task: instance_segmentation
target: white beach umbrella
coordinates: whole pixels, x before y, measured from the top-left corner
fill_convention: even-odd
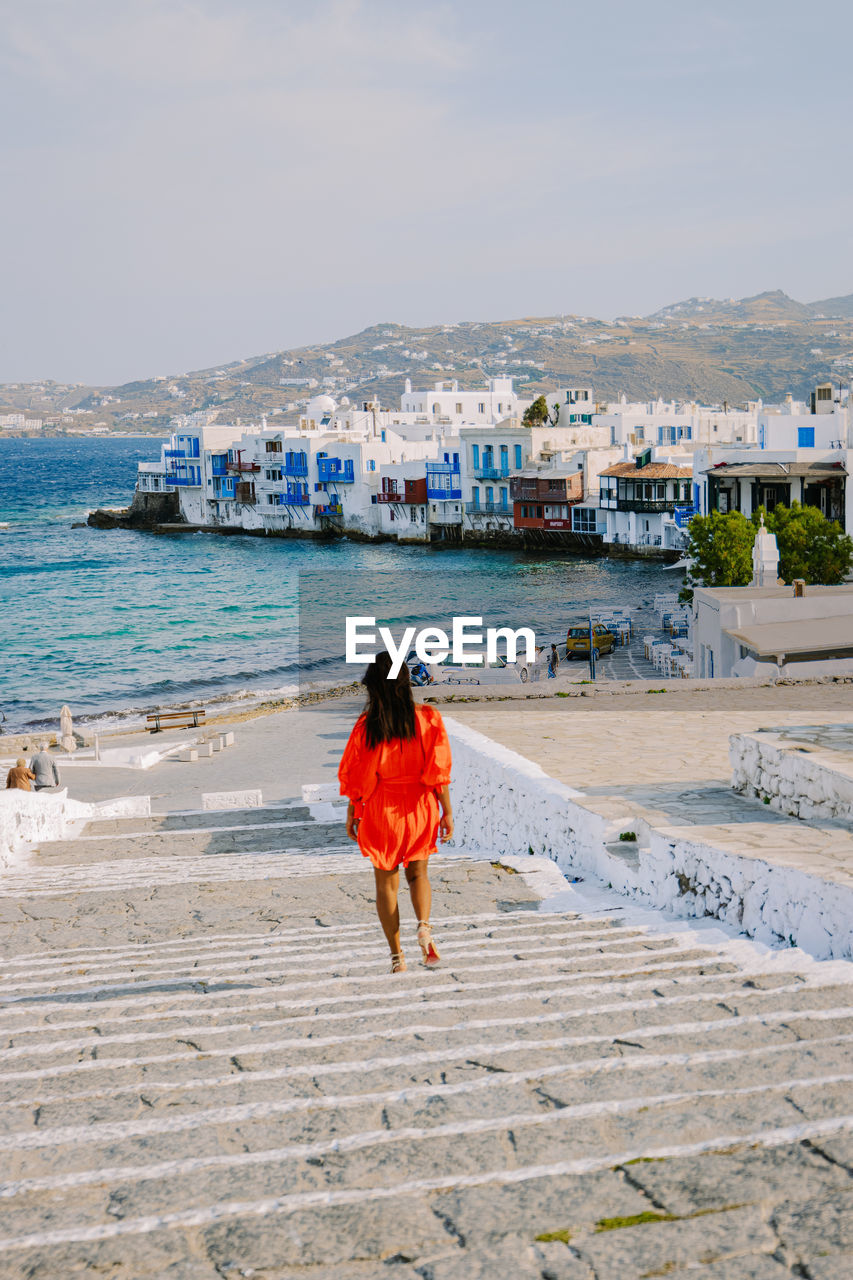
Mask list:
[[[76,742],[73,733],[72,715],[70,709],[67,705],[63,705],[60,714],[60,733],[61,747],[65,752],[70,753],[76,749]]]

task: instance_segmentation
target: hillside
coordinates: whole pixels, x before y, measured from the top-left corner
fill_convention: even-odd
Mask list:
[[[297,401],[320,390],[356,401],[369,397],[396,406],[406,376],[417,386],[455,377],[463,387],[476,387],[488,376],[513,375],[521,392],[534,395],[562,384],[590,384],[599,399],[673,397],[736,405],[755,398],[779,399],[788,391],[802,399],[819,380],[847,381],[853,373],[853,294],[804,305],[778,290],[738,300],[690,298],[647,316],[603,320],[577,315],[449,324],[417,329],[386,321],[334,342],[266,354],[214,368],[109,387],[72,386],[50,383],[0,385],[0,412],[22,411],[62,427],[102,426],[112,430],[161,432],[172,414],[217,407],[222,418],[256,420],[263,414],[294,416]]]

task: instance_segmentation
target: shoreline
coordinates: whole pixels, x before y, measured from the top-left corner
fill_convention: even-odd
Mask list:
[[[443,690],[439,685],[413,689],[415,701],[443,707],[482,703],[559,703],[576,698],[610,701],[626,696],[666,698],[683,702],[686,697],[703,699],[702,695],[714,695],[725,690],[750,690],[790,687],[805,689],[853,685],[853,676],[822,676],[799,680],[789,679],[737,678],[709,680],[689,679],[662,683],[658,680],[603,680],[592,683],[588,679],[573,680],[570,686],[556,689],[531,689],[529,685],[480,687],[461,693],[457,685]],[[208,716],[196,732],[215,727],[244,724],[282,713],[363,696],[361,681],[357,680],[320,690],[311,690],[288,697],[267,699],[242,709],[224,710]],[[96,736],[99,740],[140,737],[147,741],[151,735],[143,723],[137,723],[101,731],[96,735],[79,728],[74,732],[80,746],[91,747]],[[29,749],[39,740],[48,739],[52,746],[58,742],[58,732],[45,729],[0,736],[0,754]]]
[[[497,533],[488,537],[470,531],[467,537],[460,528],[460,538],[420,539],[401,538],[383,533],[367,533],[357,529],[291,527],[286,529],[247,528],[230,525],[195,524],[184,521],[148,521],[140,518],[132,506],[124,508],[98,508],[88,511],[85,525],[91,528],[104,531],[120,529],[160,536],[200,533],[223,537],[235,536],[327,542],[342,540],[361,544],[419,546],[438,551],[459,549],[513,551],[534,555],[550,554],[601,559],[648,561],[666,565],[676,564],[683,554],[683,550],[635,546],[631,544],[591,542],[588,534],[554,533],[553,537],[535,538],[522,532],[517,534]]]

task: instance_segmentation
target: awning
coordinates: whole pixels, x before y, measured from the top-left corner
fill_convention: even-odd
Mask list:
[[[760,657],[770,657],[774,659],[779,655],[788,655],[813,653],[842,655],[853,654],[853,612],[844,615],[816,618],[810,618],[774,623],[753,624],[740,629],[726,629],[726,633],[733,639]]]
[[[748,477],[752,478],[784,481],[789,479],[801,477],[817,481],[848,476],[844,466],[795,462],[787,464],[770,462],[742,462],[708,468],[702,474],[722,478]]]

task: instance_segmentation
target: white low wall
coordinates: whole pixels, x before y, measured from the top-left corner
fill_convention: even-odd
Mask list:
[[[473,730],[445,716],[453,753],[453,800],[457,843],[500,856],[533,853],[551,858],[568,877],[591,875],[646,905],[686,918],[713,916],[766,943],[798,945],[818,958],[853,958],[853,891],[805,873],[732,854],[686,837],[684,828],[651,828],[639,818],[633,820],[627,803],[617,819],[596,814],[592,798],[586,808],[583,795],[549,777],[540,767]],[[618,834],[635,830],[639,844],[619,857]]]
[[[798,749],[795,743],[775,735],[741,734],[730,737],[730,758],[733,770],[733,786],[737,791],[768,801],[771,808],[807,820],[834,819],[848,822],[853,821],[853,777],[842,755],[834,762],[831,752]]]
[[[72,834],[80,823],[97,818],[146,817],[150,815],[150,796],[120,797],[99,803],[86,803],[69,799],[66,791],[40,793],[11,789],[0,792],[0,868],[9,865],[20,851],[30,845],[46,841],[61,840]]]

